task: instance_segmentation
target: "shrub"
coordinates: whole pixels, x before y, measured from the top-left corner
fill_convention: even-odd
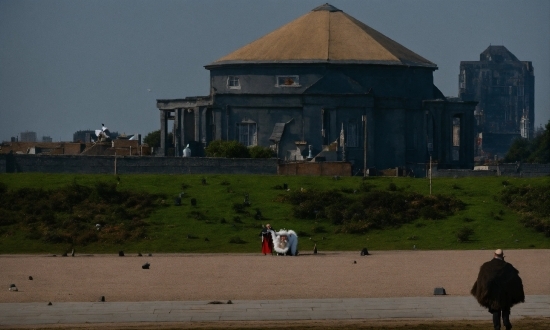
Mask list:
[[[363,232],[372,228],[382,228],[399,225],[413,221],[421,216],[427,219],[442,219],[466,207],[463,202],[453,197],[446,197],[441,195],[423,196],[417,193],[399,191],[396,186],[390,186],[393,191],[371,191],[361,194],[359,198],[354,195],[343,195],[339,190],[319,191],[304,191],[296,190],[280,198],[281,201],[287,201],[294,205],[292,214],[299,219],[321,219],[326,218],[335,225],[346,226],[341,228],[341,232]],[[370,190],[366,187],[362,190]]]
[[[75,245],[84,245],[100,241],[110,243],[123,241],[127,239],[141,239],[145,232],[145,223],[141,220],[148,217],[152,211],[160,206],[159,199],[166,196],[150,194],[143,192],[118,191],[116,183],[104,182],[97,182],[92,186],[83,186],[74,182],[66,186],[48,191],[42,189],[26,188],[5,192],[0,200],[0,225],[15,225],[17,229],[27,231],[26,238],[34,240],[40,240],[51,243],[69,243]],[[101,225],[101,231],[96,230],[96,223]],[[10,221],[1,221],[8,218]]]
[[[189,213],[189,217],[198,220],[202,220],[206,219],[206,217],[202,212],[196,211],[192,211],[190,212]]]
[[[312,227],[312,232],[315,233],[326,233],[327,231],[324,227],[320,225],[315,225],[317,226]]]
[[[473,235],[474,231],[472,228],[466,227],[462,227],[457,231],[456,236],[459,242],[465,242],[470,241],[470,237]]]
[[[272,149],[268,147],[255,146],[249,149],[249,153],[251,158],[271,158],[275,155]]]
[[[368,182],[364,181],[362,181],[359,187],[359,190],[362,192],[369,192],[375,188],[375,186]],[[365,178],[366,177],[362,178],[365,179]]]
[[[245,205],[242,203],[233,203],[232,207],[235,212],[238,213],[245,213]]]
[[[521,187],[509,186],[502,190],[500,194],[497,198],[503,204],[521,213],[531,213],[537,216],[544,217],[550,214],[550,203],[547,202],[550,200],[550,185],[538,186],[540,187],[525,186]]]
[[[242,144],[237,141],[230,141],[216,140],[209,143],[209,144],[205,149],[206,156],[210,157],[233,158],[249,158],[250,154],[248,148]]]

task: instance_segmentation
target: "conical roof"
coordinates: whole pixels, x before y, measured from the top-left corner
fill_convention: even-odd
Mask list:
[[[422,57],[356,19],[329,4],[325,4],[314,9],[310,12],[245,46],[221,58],[208,66],[228,64],[264,63],[316,63],[371,64],[414,66],[437,68],[435,64]]]

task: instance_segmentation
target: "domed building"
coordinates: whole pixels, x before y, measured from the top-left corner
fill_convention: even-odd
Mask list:
[[[325,4],[247,45],[205,66],[210,72],[210,95],[157,101],[161,122],[161,155],[165,155],[169,121],[173,122],[176,156],[180,156],[184,146],[190,145],[194,156],[204,155],[204,149],[212,140],[237,140],[245,145],[271,147],[279,158],[288,161],[344,161],[352,163],[354,174],[366,168],[385,169],[399,167],[424,170],[430,155],[440,168],[473,168],[474,110],[476,102],[464,102],[446,99],[433,83],[433,72],[438,66],[333,6]]]

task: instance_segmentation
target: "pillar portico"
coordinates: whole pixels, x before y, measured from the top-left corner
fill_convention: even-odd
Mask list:
[[[160,113],[160,147],[158,151],[155,153],[159,156],[166,156],[166,142],[168,138],[168,119],[169,115],[166,110],[161,110]]]

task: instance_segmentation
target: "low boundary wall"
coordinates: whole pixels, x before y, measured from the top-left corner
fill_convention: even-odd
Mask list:
[[[0,173],[36,172],[51,173],[77,173],[100,174],[114,174],[116,169],[117,174],[227,174],[277,174],[278,159],[239,159],[190,157],[192,158],[174,157],[132,156],[96,156],[74,155],[27,155],[12,154],[10,155],[0,155]]]
[[[352,176],[352,168],[351,163],[345,162],[294,162],[292,163],[283,163],[279,164],[278,169],[278,174],[283,175],[299,175],[324,176]]]
[[[116,156],[116,174],[243,174],[294,175],[329,176],[352,176],[352,167],[350,163],[344,162],[310,162],[282,163],[277,159],[273,158],[269,159],[218,158],[196,157],[186,158],[182,157],[126,156]],[[115,174],[115,156],[57,155],[0,154],[0,173],[36,172],[49,173],[68,173]],[[512,164],[490,166],[482,170],[446,169],[432,169],[432,177],[475,177],[498,176],[529,177],[538,177],[550,175],[550,164]]]
[[[477,177],[500,176],[523,177],[533,177],[550,176],[550,164],[523,164],[507,163],[505,164],[487,166],[483,169],[479,170],[449,169],[433,170],[432,177]]]

